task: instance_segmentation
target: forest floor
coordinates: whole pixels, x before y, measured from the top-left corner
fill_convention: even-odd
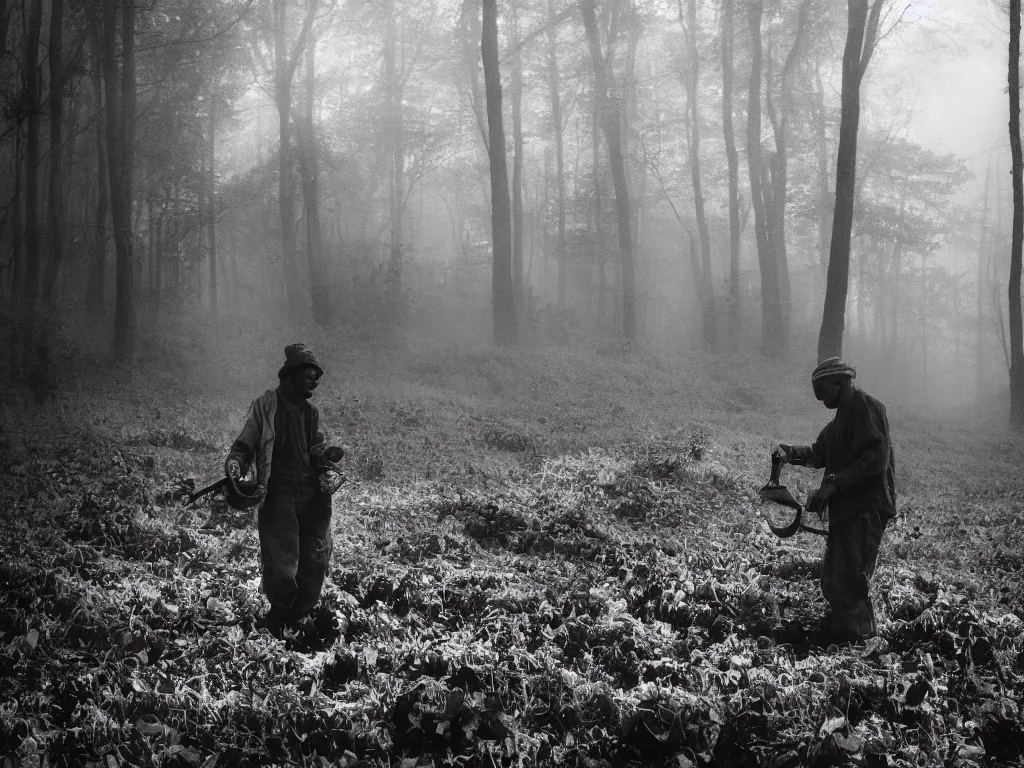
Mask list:
[[[812,398],[804,370],[697,354],[677,358],[638,353],[628,359],[553,349],[509,352],[416,345],[390,351],[316,340],[327,373],[315,397],[330,432],[346,447],[349,481],[334,497],[334,552],[329,584],[313,618],[279,641],[252,629],[263,610],[254,514],[233,512],[222,502],[182,503],[193,482],[215,480],[250,400],[273,383],[282,343],[253,356],[150,346],[139,369],[98,368],[68,381],[45,406],[12,392],[0,410],[0,681],[0,766],[88,766],[425,765],[904,766],[1021,764],[1024,721],[1024,528],[1020,524],[1024,441],[976,416],[948,414],[942,423],[889,409],[898,463],[899,516],[888,529],[873,586],[880,636],[864,644],[821,648],[813,639],[824,606],[817,582],[823,540],[806,535],[783,541],[769,534],[755,494],[768,478],[768,453],[775,441],[810,442],[830,415]],[[819,476],[788,467],[785,481],[802,499]]]

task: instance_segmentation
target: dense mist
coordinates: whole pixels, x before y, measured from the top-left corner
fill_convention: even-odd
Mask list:
[[[988,0],[869,5],[862,26],[863,70],[856,90],[842,80],[848,9],[830,2],[528,2],[283,2],[40,2],[3,4],[3,157],[2,287],[12,373],[53,389],[61,373],[51,351],[62,339],[128,360],[180,323],[321,326],[382,338],[410,332],[512,344],[562,343],[675,350],[699,347],[722,354],[752,350],[809,364],[823,318],[844,318],[833,340],[900,401],[926,407],[1002,398],[1009,354],[1007,291],[1011,211],[1006,89],[1007,12]],[[848,262],[843,301],[822,314],[832,249]],[[859,100],[854,154],[840,147],[844,87]],[[855,172],[849,191],[836,186]]]

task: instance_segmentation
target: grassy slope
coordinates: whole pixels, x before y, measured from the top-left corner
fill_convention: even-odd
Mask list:
[[[337,495],[333,583],[313,623],[284,645],[249,631],[260,610],[256,539],[249,519],[218,507],[187,510],[174,500],[184,477],[214,477],[249,400],[272,382],[280,343],[247,347],[269,350],[254,360],[199,340],[187,356],[172,348],[154,349],[148,370],[78,380],[77,391],[45,407],[5,409],[4,490],[7,594],[0,600],[0,672],[11,679],[12,699],[0,709],[0,754],[40,750],[73,766],[109,756],[136,765],[318,763],[319,758],[380,763],[423,754],[475,765],[540,761],[791,765],[840,763],[911,764],[948,757],[955,765],[1020,755],[1004,736],[1020,726],[1020,547],[1016,532],[1021,441],[972,418],[950,415],[943,425],[892,412],[903,516],[889,531],[875,584],[883,642],[862,650],[814,648],[807,637],[822,606],[813,575],[822,544],[808,536],[779,543],[766,534],[753,501],[773,441],[811,440],[828,416],[811,398],[803,371],[710,357],[617,359],[553,350],[502,353],[418,345],[400,354],[317,339],[328,373],[317,399],[330,429],[348,446],[351,483]],[[803,495],[817,476],[792,468],[786,480]]]

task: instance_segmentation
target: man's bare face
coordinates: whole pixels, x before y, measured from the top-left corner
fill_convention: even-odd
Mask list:
[[[317,369],[311,366],[304,366],[292,372],[291,379],[293,385],[300,395],[306,399],[311,398],[314,391],[318,385],[320,373]]]

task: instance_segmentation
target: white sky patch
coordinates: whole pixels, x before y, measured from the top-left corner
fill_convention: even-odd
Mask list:
[[[911,111],[907,127],[909,138],[937,153],[951,152],[965,159],[976,175],[975,184],[980,185],[990,157],[1008,160],[1008,107],[1006,94],[1008,27],[1006,15],[990,0],[917,0],[906,4],[902,24],[881,44],[877,61],[872,62],[869,82],[879,114],[896,99]]]

